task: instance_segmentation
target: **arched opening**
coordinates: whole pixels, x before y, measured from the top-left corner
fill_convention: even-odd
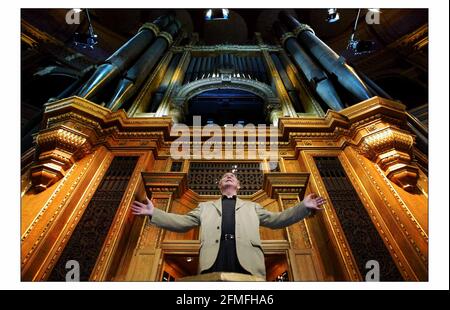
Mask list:
[[[201,125],[212,124],[222,125],[229,124],[240,124],[244,125],[249,124],[269,124],[265,110],[265,104],[263,98],[247,91],[236,89],[219,89],[204,91],[188,100],[187,113],[185,120],[187,125],[192,125],[193,121],[193,116],[201,116]]]

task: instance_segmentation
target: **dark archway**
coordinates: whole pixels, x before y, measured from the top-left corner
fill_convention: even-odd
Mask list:
[[[236,89],[216,89],[206,91],[192,98],[188,102],[188,113],[186,116],[186,124],[192,125],[193,120],[193,116],[201,116],[202,125],[211,124],[213,123],[218,125],[233,124],[269,124],[264,108],[265,104],[262,98],[250,92]]]

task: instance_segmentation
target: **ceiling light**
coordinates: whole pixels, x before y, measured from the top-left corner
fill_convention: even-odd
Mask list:
[[[85,9],[85,13],[88,23],[88,31],[84,33],[75,32],[74,35],[74,42],[75,46],[79,46],[85,49],[85,48],[94,49],[94,45],[98,44],[98,36],[94,31],[94,29],[90,19],[90,17],[88,9]],[[83,10],[79,9],[78,9],[80,13]]]
[[[340,18],[339,13],[338,13],[336,8],[331,8],[327,10],[328,14],[326,21],[329,23],[333,23],[339,20]]]
[[[205,20],[225,20],[229,18],[229,10],[227,9],[208,9],[205,14]]]
[[[373,52],[375,49],[375,43],[374,41],[366,40],[360,40],[356,38],[356,32],[359,18],[361,13],[361,9],[358,9],[357,17],[356,18],[350,38],[348,43],[347,48],[348,49],[353,52],[353,54],[357,55],[369,53]]]
[[[375,43],[374,41],[366,40],[350,40],[349,42],[348,49],[350,49],[356,55],[364,54],[373,52],[375,49]]]

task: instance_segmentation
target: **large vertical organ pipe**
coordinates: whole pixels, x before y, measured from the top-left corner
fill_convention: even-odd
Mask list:
[[[100,65],[85,84],[81,88],[78,92],[77,96],[90,99],[99,93],[99,91],[103,88],[132,65],[132,64],[153,41],[161,29],[173,22],[174,18],[171,14],[168,16],[162,16],[151,23],[146,23],[139,29],[138,33],[129,40],[123,45]]]
[[[152,70],[160,58],[164,53],[172,42],[174,37],[176,36],[180,29],[180,23],[176,20],[160,32],[152,45],[142,54],[137,62],[128,70],[120,81],[111,99],[107,105],[107,107],[114,111],[118,110],[128,99],[134,95],[137,90],[145,80]]]
[[[282,43],[285,48],[292,56],[295,63],[304,74],[307,79],[320,97],[331,109],[338,111],[342,109],[343,105],[333,85],[324,72],[315,63],[298,43],[293,34],[287,31],[281,23],[275,21],[274,28],[276,34],[281,37]]]
[[[296,35],[297,39],[303,47],[311,53],[314,57],[325,69],[329,73],[334,75],[339,83],[359,100],[365,100],[371,97],[370,91],[352,67],[347,64],[344,58],[335,53],[333,50],[317,37],[311,27],[301,23],[292,16],[284,11],[281,11],[279,15],[280,20]]]

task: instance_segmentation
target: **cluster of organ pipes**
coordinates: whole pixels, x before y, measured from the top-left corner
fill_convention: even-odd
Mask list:
[[[303,73],[310,84],[318,95],[331,109],[338,111],[345,107],[330,78],[332,75],[336,79],[338,83],[359,101],[368,99],[376,94],[371,92],[352,67],[347,64],[344,59],[335,52],[315,35],[314,31],[307,25],[301,23],[291,15],[287,14],[284,10],[279,13],[279,21],[274,22],[274,31],[279,36],[283,46],[291,56],[294,62]]]
[[[253,79],[267,84],[269,80],[267,74],[267,70],[261,55],[255,56],[244,56],[227,53],[222,53],[218,55],[194,57],[191,58],[190,62],[185,75],[184,82],[185,83],[191,82],[200,79],[213,77],[219,77],[224,71],[234,77],[241,78]]]
[[[174,40],[182,31],[180,22],[172,15],[160,17],[151,23],[144,24],[134,36],[97,67],[95,71],[85,79],[80,81],[78,87],[72,87],[71,94],[91,100],[97,98],[109,86],[108,97],[103,104],[108,108],[115,111],[123,107],[127,101],[137,94],[146,80],[169,49]],[[292,16],[282,11],[279,15],[279,19],[273,24],[274,31],[292,61],[309,83],[310,87],[316,94],[330,109],[339,111],[346,106],[335,87],[338,82],[357,102],[365,100],[375,95],[380,95],[380,91],[367,82],[367,77],[363,76],[364,82],[353,68],[346,63],[344,59],[337,54],[314,34],[313,30],[307,25],[301,23]],[[233,77],[256,80],[269,85],[273,85],[270,71],[262,53],[254,52],[249,53],[241,52],[220,52],[207,55],[191,54],[190,60],[183,75],[183,84],[201,79],[218,77],[222,74],[227,73]],[[179,64],[181,54],[175,53],[163,80],[152,95],[150,110],[155,112],[164,94],[173,72]],[[270,58],[276,68],[294,105],[300,106],[298,94],[285,74],[285,63],[280,61],[276,53],[271,53]]]

